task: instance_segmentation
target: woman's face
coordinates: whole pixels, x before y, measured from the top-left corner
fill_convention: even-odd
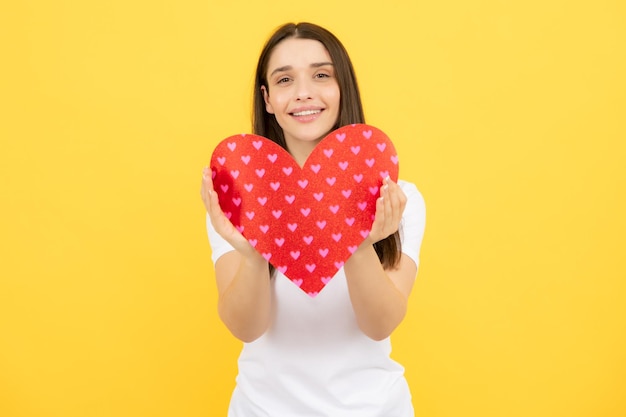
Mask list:
[[[287,146],[291,151],[296,147],[306,145],[302,142],[316,143],[332,130],[338,118],[340,105],[340,92],[330,55],[321,42],[315,40],[295,38],[288,38],[279,43],[271,53],[266,76],[268,81],[267,88],[262,86],[267,112],[275,115],[277,121],[283,131]]]

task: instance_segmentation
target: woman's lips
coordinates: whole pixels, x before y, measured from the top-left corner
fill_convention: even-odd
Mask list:
[[[308,109],[306,110],[300,110],[290,113],[290,115],[300,122],[305,122],[312,121],[318,118],[324,109]]]

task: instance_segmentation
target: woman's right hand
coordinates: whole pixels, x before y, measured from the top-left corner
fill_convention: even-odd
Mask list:
[[[230,245],[244,257],[255,257],[260,256],[254,248],[249,242],[233,225],[223,212],[219,204],[218,196],[213,187],[212,174],[210,168],[204,167],[203,174],[201,192],[201,196],[208,214],[211,222],[217,233],[223,237]]]
[[[221,319],[235,336],[245,342],[251,342],[264,334],[271,322],[271,299],[269,270],[265,259],[233,225],[223,212],[219,204],[218,196],[213,187],[212,174],[210,168],[204,168],[203,173],[201,195],[214,230],[225,239],[235,250],[226,253],[219,257],[215,264],[215,274],[219,297],[218,310]]]

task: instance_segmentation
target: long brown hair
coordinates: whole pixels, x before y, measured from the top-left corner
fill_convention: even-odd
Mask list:
[[[253,97],[253,109],[252,120],[254,133],[268,138],[275,142],[286,150],[286,144],[283,132],[274,115],[267,112],[262,91],[262,86],[269,90],[267,79],[268,64],[273,50],[281,41],[290,38],[311,39],[321,42],[329,53],[334,67],[340,94],[340,106],[338,119],[333,129],[351,124],[365,123],[365,119],[359,90],[353,66],[347,52],[337,37],[326,29],[311,23],[302,22],[300,23],[289,23],[279,27],[268,40],[263,48],[257,64]],[[398,265],[401,253],[401,243],[398,230],[395,233],[373,245],[384,269],[390,269]]]

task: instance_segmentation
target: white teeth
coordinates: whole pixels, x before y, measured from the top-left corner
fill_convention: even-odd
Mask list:
[[[294,116],[304,116],[316,114],[321,112],[321,110],[304,110],[306,111],[296,112],[298,113],[293,113]]]

